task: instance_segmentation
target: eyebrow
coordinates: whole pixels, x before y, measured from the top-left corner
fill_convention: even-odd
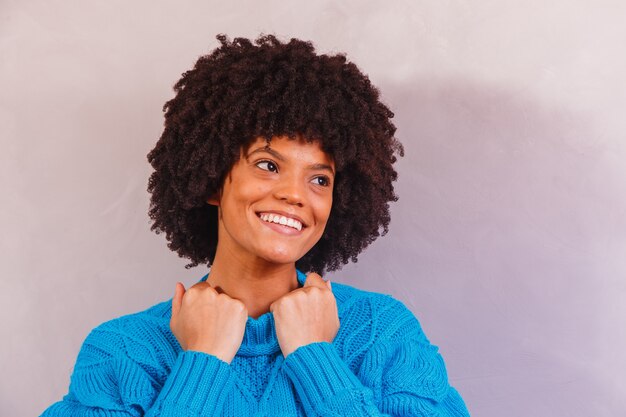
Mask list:
[[[251,152],[246,155],[246,160],[249,160],[250,156],[254,154],[263,152],[268,153],[274,157],[279,161],[284,162],[285,158],[278,152],[267,146],[258,148]],[[334,171],[331,165],[320,163],[316,163],[308,166],[307,165],[307,169],[314,170],[325,170],[330,172],[334,177]]]

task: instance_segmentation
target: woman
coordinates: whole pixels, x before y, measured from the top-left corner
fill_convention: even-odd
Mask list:
[[[382,233],[386,233],[390,219],[388,203],[396,200],[392,184],[397,175],[392,165],[403,148],[395,138],[391,111],[379,101],[379,92],[361,72],[341,55],[317,55],[310,43],[293,39],[286,44],[269,35],[254,41],[217,36],[222,46],[200,59],[175,85],[176,96],[165,105],[165,130],[148,158],[155,170],[150,179],[152,230],[165,233],[171,249],[192,262],[187,267],[208,263],[211,271],[188,291],[178,282],[173,299],[138,313],[104,323],[90,333],[79,354],[67,396],[44,412],[43,416],[336,416],[413,415],[460,416],[469,415],[458,392],[448,384],[443,360],[425,336],[416,318],[402,303],[389,296],[324,281],[319,275],[356,260],[359,253]]]

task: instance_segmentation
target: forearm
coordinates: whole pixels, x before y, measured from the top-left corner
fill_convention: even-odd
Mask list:
[[[118,366],[113,373],[119,376],[116,381],[105,381],[112,372],[92,371],[87,374],[79,370],[73,378],[69,394],[60,402],[54,404],[45,411],[41,417],[183,417],[220,416],[226,394],[234,388],[234,376],[229,365],[214,356],[198,352],[187,351],[179,354],[163,386],[159,388],[155,380],[130,362],[128,366]]]
[[[419,391],[414,389],[416,382],[402,380],[390,375],[383,381],[372,382],[373,386],[364,385],[341,358],[333,345],[329,343],[315,343],[299,348],[285,359],[284,370],[293,383],[308,416],[365,416],[372,417],[425,415],[443,417],[469,417],[462,399],[454,389],[445,383],[445,390],[441,390],[441,396],[436,399],[421,396]],[[383,396],[375,394],[383,391],[381,385],[390,382],[398,387],[392,395],[387,391]],[[419,374],[414,374],[412,379],[419,378]]]

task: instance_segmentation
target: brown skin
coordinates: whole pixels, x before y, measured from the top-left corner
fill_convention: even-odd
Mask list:
[[[208,353],[230,363],[241,345],[248,316],[255,318],[269,311],[273,312],[279,345],[285,357],[301,346],[320,341],[332,342],[339,328],[336,302],[330,286],[318,274],[309,274],[303,288],[298,288],[295,263],[314,246],[323,234],[331,210],[334,175],[334,164],[331,157],[322,151],[318,143],[279,137],[272,139],[268,151],[266,141],[261,138],[256,140],[233,166],[218,196],[211,197],[207,202],[219,207],[217,252],[207,282],[198,283],[187,291],[178,282],[172,304],[171,329],[184,349]],[[260,219],[259,213],[278,213],[299,219],[303,225],[301,230],[268,223]]]
[[[316,273],[309,274],[303,287],[289,293],[275,301],[269,308],[273,313],[275,321],[277,338],[283,354],[286,357],[298,348],[311,343],[320,342],[333,342],[340,326],[336,302],[330,282],[326,282]]]

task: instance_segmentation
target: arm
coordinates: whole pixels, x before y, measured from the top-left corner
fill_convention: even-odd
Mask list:
[[[348,365],[341,357],[334,345],[326,342],[310,344],[299,348],[285,359],[284,368],[294,385],[308,416],[410,416],[463,417],[470,416],[464,403],[457,391],[448,384],[446,369],[438,348],[430,344],[423,333],[417,320],[403,304],[394,300],[394,316],[403,324],[382,326],[377,331],[380,335],[367,351],[357,371],[353,373]],[[386,333],[385,328],[394,330]]]
[[[81,348],[71,379],[69,393],[59,402],[52,405],[43,413],[41,417],[137,417],[141,416],[184,417],[210,416],[219,415],[226,395],[234,386],[234,379],[229,365],[216,357],[205,353],[190,351],[180,352],[169,369],[161,369],[151,355],[147,340],[144,345],[135,338],[128,337],[106,322],[90,334]]]

